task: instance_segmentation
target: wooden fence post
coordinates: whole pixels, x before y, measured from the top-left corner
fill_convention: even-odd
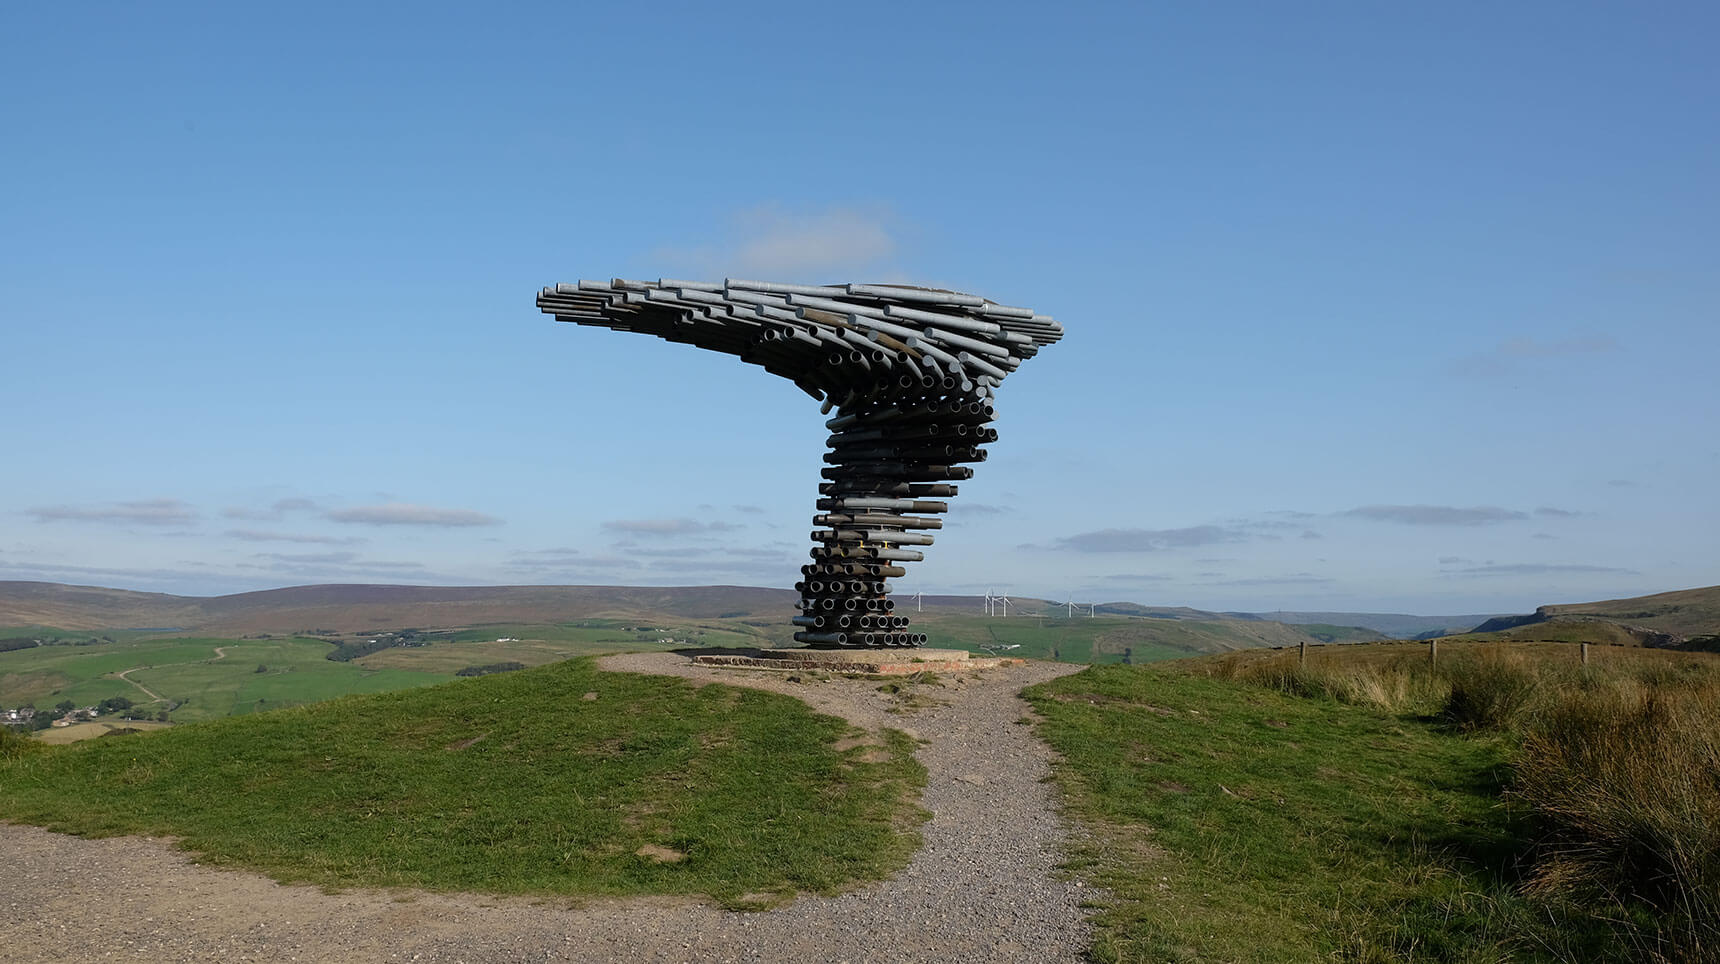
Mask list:
[[[1429,640],[1429,661],[1430,667],[1434,667],[1437,663],[1438,643],[1437,638]]]
[[[1580,642],[1580,657],[1581,665],[1585,667],[1589,666],[1590,655],[1588,642]]]
[[[1305,640],[1298,643],[1298,668],[1304,667],[1306,662],[1307,644]]]

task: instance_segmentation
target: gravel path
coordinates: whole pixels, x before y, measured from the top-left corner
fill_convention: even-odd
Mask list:
[[[898,877],[832,898],[805,897],[772,912],[736,914],[684,899],[640,899],[584,903],[393,891],[353,891],[330,895],[307,886],[281,886],[257,874],[201,867],[165,840],[134,837],[88,840],[1,824],[0,962],[94,960],[109,957],[156,961],[450,962],[581,961],[1077,961],[1088,944],[1090,932],[1078,904],[1088,895],[1078,883],[1052,880],[1067,830],[1053,810],[1048,751],[1019,720],[1030,711],[1015,695],[1022,687],[1076,671],[1078,666],[1032,663],[915,688],[935,703],[915,709],[877,691],[877,680],[827,680],[695,666],[673,653],[606,657],[605,669],[661,673],[788,693],[873,731],[891,725],[928,741],[918,753],[930,776],[921,802],[934,816],[923,828],[926,845]]]

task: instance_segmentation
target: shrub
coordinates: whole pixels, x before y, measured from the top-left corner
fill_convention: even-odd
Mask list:
[[[462,677],[473,677],[522,670],[526,668],[523,663],[515,661],[508,661],[489,664],[468,666],[457,671],[455,675]]]
[[[0,726],[0,760],[15,759],[44,748],[44,745],[30,737],[19,733],[7,726]]]
[[[1550,666],[1533,667],[1523,658],[1495,652],[1489,650],[1450,659],[1441,669],[1450,687],[1441,712],[1445,719],[1465,730],[1510,730],[1516,725],[1539,698],[1543,677],[1552,672]]]

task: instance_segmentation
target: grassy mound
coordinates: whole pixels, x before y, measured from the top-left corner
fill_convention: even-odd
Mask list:
[[[1095,956],[1104,961],[1513,961],[1606,959],[1600,928],[1559,916],[1551,927],[1514,885],[1524,829],[1497,805],[1509,749],[1502,740],[1456,737],[1435,724],[1221,679],[1166,663],[1161,667],[1098,667],[1027,691],[1045,720],[1041,731],[1065,759],[1059,775],[1072,811],[1095,830],[1075,866],[1114,894],[1099,912]]]
[[[86,835],[142,833],[177,836],[207,861],[254,868],[282,880],[337,886],[410,886],[430,889],[574,895],[702,894],[731,903],[800,890],[827,892],[901,868],[917,845],[915,791],[924,779],[907,736],[893,732],[872,738],[791,698],[728,687],[596,670],[587,659],[422,689],[366,696],[0,758],[0,818]]]

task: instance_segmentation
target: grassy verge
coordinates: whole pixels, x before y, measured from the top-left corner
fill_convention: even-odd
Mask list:
[[[1060,775],[1075,812],[1097,829],[1081,860],[1117,897],[1101,914],[1100,958],[1112,960],[1511,960],[1709,962],[1720,959],[1720,661],[1709,655],[1607,647],[1582,663],[1575,645],[1442,642],[1437,666],[1424,647],[1396,645],[1324,648],[1303,663],[1292,653],[1237,653],[1150,669],[1098,668],[1029,692],[1046,719],[1044,731],[1067,759]]]
[[[1042,732],[1065,759],[1059,774],[1070,807],[1093,831],[1075,866],[1115,895],[1098,913],[1097,958],[1110,961],[1509,961],[1618,959],[1599,923],[1522,894],[1517,871],[1527,831],[1520,817],[1498,805],[1512,744],[1496,736],[1459,736],[1440,723],[1204,675],[1179,663],[1154,667],[1098,667],[1027,691],[1043,718]]]
[[[1525,893],[1545,905],[1566,907],[1607,924],[1635,960],[1662,962],[1720,961],[1720,663],[1710,654],[1593,646],[1585,663],[1577,647],[1544,642],[1505,645],[1496,642],[1460,644],[1437,664],[1385,653],[1330,654],[1301,666],[1289,661],[1229,657],[1209,664],[1216,673],[1290,692],[1318,694],[1391,712],[1427,711],[1461,733],[1496,734],[1511,745],[1512,775],[1505,797],[1531,824],[1535,839],[1523,861]]]
[[[411,886],[431,889],[568,895],[703,894],[732,905],[765,903],[795,891],[828,892],[899,869],[917,846],[915,791],[924,780],[909,738],[893,731],[873,738],[786,697],[716,685],[698,687],[681,680],[599,672],[585,659],[532,670],[184,726],[160,732],[0,756],[0,818],[86,835],[172,834],[210,862],[255,868],[279,879],[335,886]]]

